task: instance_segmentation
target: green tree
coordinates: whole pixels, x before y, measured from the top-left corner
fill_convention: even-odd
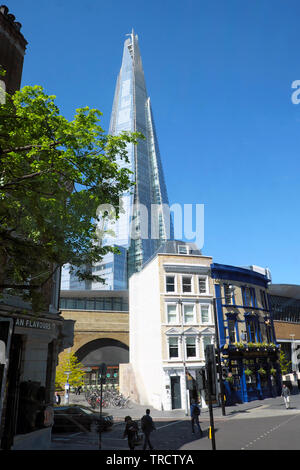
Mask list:
[[[84,374],[83,367],[84,367],[78,360],[75,354],[71,353],[66,353],[63,357],[58,366],[56,370],[55,384],[56,390],[64,389],[65,384],[67,381],[67,374],[64,372],[70,372],[68,381],[71,387],[76,387],[84,384],[83,378]]]
[[[106,135],[100,124],[101,112],[96,109],[84,108],[77,109],[73,120],[69,120],[62,116],[55,102],[55,96],[46,95],[40,86],[31,87],[27,86],[12,96],[6,95],[6,103],[0,106],[0,291],[4,289],[14,289],[13,293],[26,290],[31,300],[39,298],[40,290],[58,267],[70,263],[72,271],[82,280],[87,279],[101,281],[100,277],[91,274],[88,268],[92,263],[100,260],[108,252],[119,252],[115,247],[102,245],[97,232],[97,224],[100,220],[96,209],[104,203],[114,207],[119,215],[119,197],[134,184],[128,165],[127,153],[129,144],[137,144],[142,134],[123,132],[117,136]],[[116,162],[119,157],[125,162],[121,167]]]
[[[289,373],[291,366],[291,361],[288,361],[285,354],[282,350],[280,350],[279,365],[280,363],[281,373],[284,375],[288,373]]]

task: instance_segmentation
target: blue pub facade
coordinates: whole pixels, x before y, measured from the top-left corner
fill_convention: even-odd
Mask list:
[[[268,290],[269,278],[267,272],[261,273],[262,269],[256,270],[255,267],[245,268],[213,263],[211,267],[211,275],[213,279],[215,291],[215,305],[218,333],[220,355],[222,368],[222,379],[224,384],[226,403],[228,405],[262,399],[279,395],[281,388],[281,379],[279,363],[279,347],[276,341]]]

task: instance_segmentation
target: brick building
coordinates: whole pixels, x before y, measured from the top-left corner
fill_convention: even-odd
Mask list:
[[[6,72],[5,76],[1,78],[4,81],[7,93],[12,94],[20,88],[23,66],[24,57],[27,44],[28,44],[22,33],[20,32],[22,24],[16,21],[15,20],[15,16],[9,12],[8,6],[2,5],[0,7],[0,65]]]

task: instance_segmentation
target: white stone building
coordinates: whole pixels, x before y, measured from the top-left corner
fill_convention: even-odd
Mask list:
[[[196,388],[196,370],[205,366],[204,350],[207,343],[214,343],[215,335],[213,309],[213,286],[210,276],[211,257],[201,255],[200,251],[196,249],[194,244],[169,240],[161,248],[146,264],[141,271],[131,276],[129,286],[130,365],[124,365],[120,383],[122,390],[141,404],[149,405],[157,409],[171,410],[176,408],[184,409],[188,415],[191,398],[200,398]]]

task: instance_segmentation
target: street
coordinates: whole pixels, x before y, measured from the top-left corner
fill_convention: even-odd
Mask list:
[[[251,403],[247,409],[247,403],[236,407],[226,407],[226,416],[222,416],[219,408],[214,409],[214,419],[216,450],[296,450],[300,448],[299,440],[300,418],[300,395],[292,395],[290,409],[286,410],[281,397]],[[198,450],[212,450],[211,440],[207,437],[210,424],[208,411],[202,413],[200,421],[204,436],[200,439],[198,433],[192,434],[190,419],[185,417],[175,419],[169,418],[161,418],[153,416],[156,427],[156,431],[151,434],[151,441],[156,451],[169,450],[193,451]],[[80,432],[69,434],[53,434],[51,450],[99,450],[99,436],[95,433],[85,433]],[[101,443],[101,449],[107,451],[128,450],[127,440],[123,438],[124,420],[115,423],[112,429],[102,434]],[[136,450],[141,450],[143,446],[138,446]]]

